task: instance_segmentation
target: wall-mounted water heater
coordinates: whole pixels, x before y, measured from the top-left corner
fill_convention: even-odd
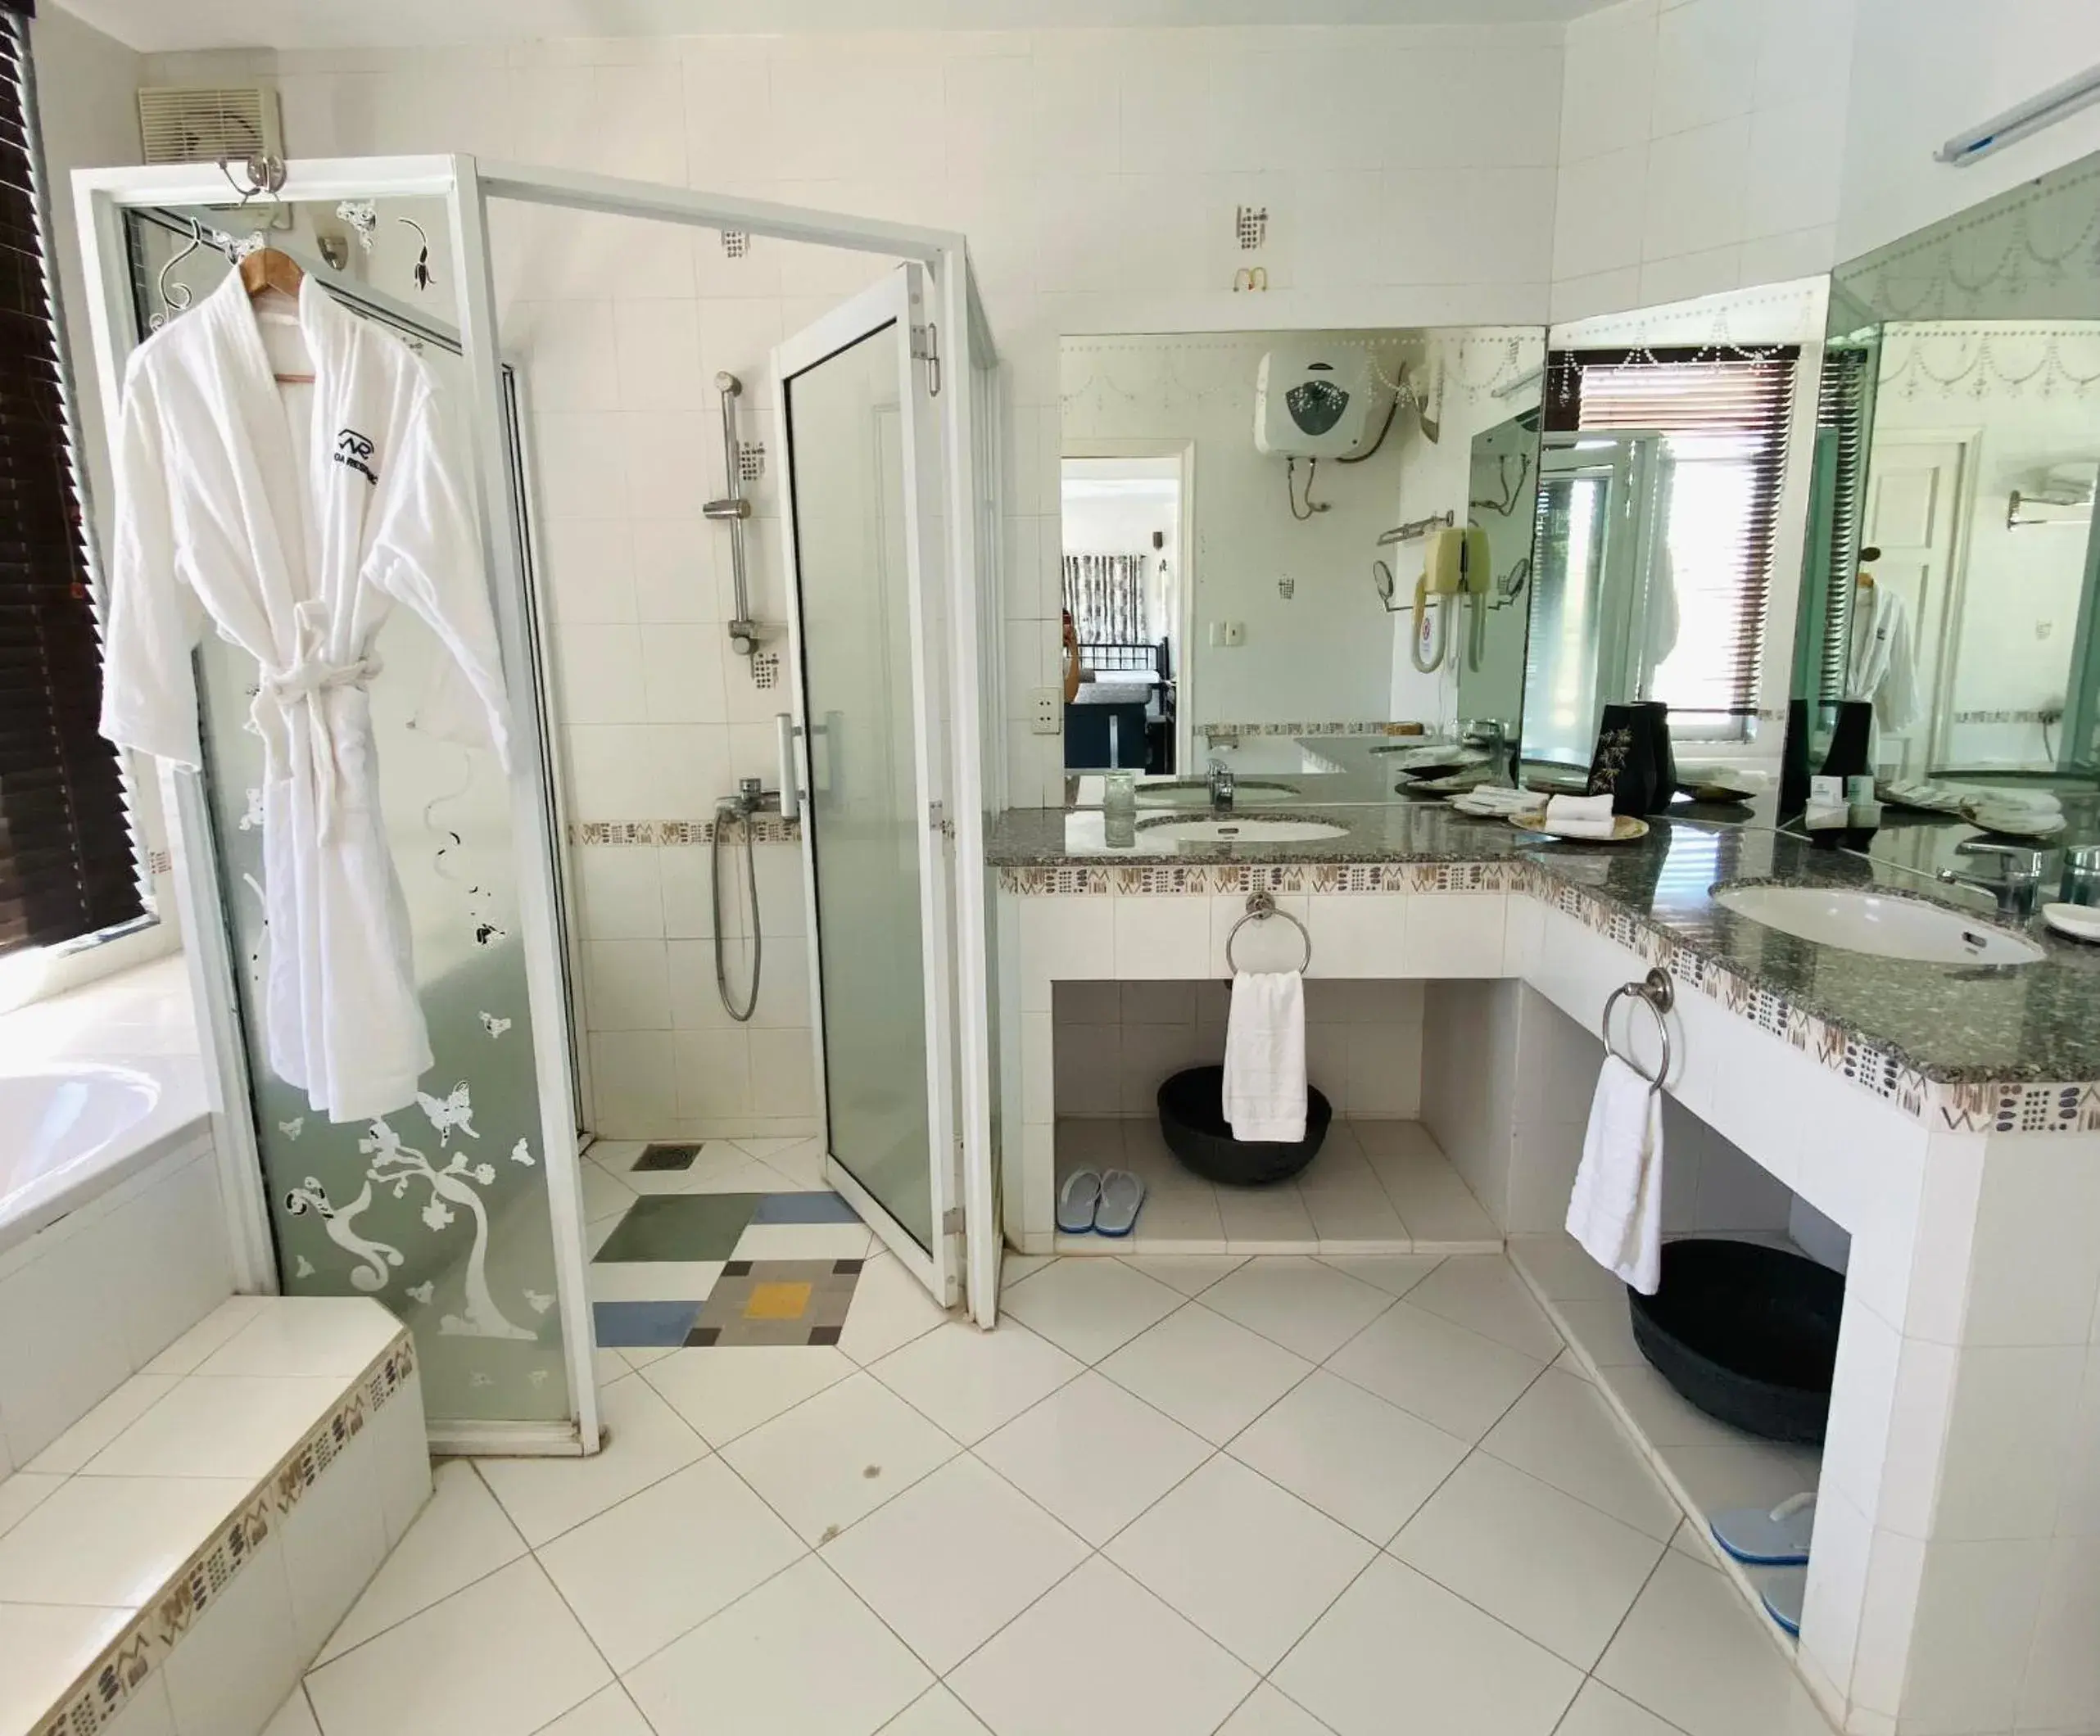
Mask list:
[[[1383,380],[1368,350],[1360,345],[1322,343],[1316,339],[1279,346],[1262,355],[1258,371],[1255,409],[1255,436],[1257,450],[1266,455],[1344,459],[1352,457],[1375,444],[1394,396],[1394,389]]]

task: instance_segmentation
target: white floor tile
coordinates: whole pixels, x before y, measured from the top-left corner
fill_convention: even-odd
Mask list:
[[[1226,1255],[1123,1256],[1123,1264],[1181,1292],[1184,1296],[1195,1296],[1243,1264],[1245,1256]]]
[[[740,1260],[807,1260],[867,1258],[875,1245],[872,1234],[859,1224],[821,1223],[818,1224],[753,1224],[740,1235],[732,1257]]]
[[[1376,1553],[1374,1546],[1229,1457],[1221,1455],[1206,1464],[1121,1533],[1105,1551],[1111,1559],[1258,1672],[1272,1669]]]
[[[262,1736],[322,1736],[302,1686],[293,1692],[280,1707],[262,1733]]]
[[[857,1283],[838,1349],[863,1368],[946,1322],[949,1317],[914,1275],[886,1250],[867,1261]]]
[[[1557,1301],[1616,1302],[1624,1309],[1627,1286],[1564,1232],[1509,1237],[1508,1255],[1536,1282],[1545,1295]]]
[[[1408,1295],[1409,1303],[1544,1362],[1550,1362],[1563,1351],[1563,1340],[1508,1262],[1500,1255],[1451,1256]]]
[[[587,1269],[587,1291],[592,1302],[663,1301],[704,1301],[722,1275],[724,1261],[667,1262],[611,1260],[593,1262]]]
[[[1205,1291],[1202,1304],[1316,1363],[1331,1355],[1393,1303],[1390,1295],[1307,1256],[1256,1258]]]
[[[606,1688],[537,1733],[536,1736],[652,1736],[649,1725],[620,1684]]]
[[[1668,1551],[1596,1669],[1598,1679],[1692,1736],[1827,1736],[1827,1725],[1800,1680],[1758,1625],[1758,1619],[1718,1571],[1675,1550]]]
[[[333,1378],[238,1378],[183,1381],[122,1431],[84,1467],[89,1476],[226,1477],[258,1481],[269,1474],[342,1394],[342,1381]]]
[[[1067,1736],[1076,1729],[1094,1736],[1208,1736],[1256,1684],[1253,1673],[1127,1576],[1098,1556],[1066,1578],[969,1658],[948,1680],[950,1687],[997,1736]]]
[[[1628,1307],[1623,1299],[1603,1300],[1557,1300],[1555,1306],[1567,1322],[1571,1335],[1580,1341],[1593,1362],[1603,1366],[1618,1366],[1645,1359],[1632,1334]]]
[[[1677,1506],[1619,1428],[1601,1396],[1591,1385],[1551,1368],[1532,1386],[1481,1443],[1486,1451],[1662,1541],[1668,1539],[1682,1517]]]
[[[1021,1255],[1008,1248],[1002,1252],[1000,1277],[1002,1295],[1009,1288],[1054,1263],[1055,1255]]]
[[[470,1463],[455,1459],[436,1467],[432,1498],[323,1648],[319,1660],[324,1662],[515,1560],[526,1553],[526,1544]]]
[[[869,1372],[966,1445],[977,1441],[1080,1373],[1083,1365],[1023,1326],[1008,1320],[989,1333],[969,1322],[949,1322],[874,1364]]]
[[[882,1736],[989,1736],[984,1725],[944,1685],[936,1684],[883,1729]]]
[[[1185,1298],[1180,1292],[1116,1259],[1064,1259],[1003,1293],[1004,1310],[1083,1363],[1095,1363],[1179,1307]]]
[[[1585,1683],[1554,1736],[1682,1736],[1677,1729],[1593,1678]]]
[[[733,1442],[722,1450],[725,1459],[808,1543],[815,1544],[838,1533],[955,1455],[956,1443],[867,1372],[854,1375]]]
[[[636,1201],[636,1191],[597,1163],[587,1160],[579,1165],[584,1213],[587,1223],[616,1223]]]
[[[1311,1363],[1193,1301],[1115,1353],[1101,1364],[1101,1372],[1216,1444],[1223,1444],[1311,1371]]]
[[[1237,1458],[1376,1544],[1384,1545],[1467,1455],[1469,1444],[1322,1369],[1294,1389],[1230,1443],[1229,1451]]]
[[[606,1386],[599,1395],[608,1443],[598,1454],[583,1458],[505,1458],[479,1461],[482,1475],[527,1542],[536,1547],[707,1454],[708,1446],[638,1372]]]
[[[407,1736],[412,1732],[445,1733],[445,1736],[527,1736],[608,1685],[611,1673],[536,1562],[519,1560],[308,1675],[306,1684],[325,1736]]]
[[[1389,1736],[1396,1728],[1466,1733],[1466,1736],[1548,1736],[1582,1682],[1581,1672],[1402,1564],[1382,1556],[1357,1580],[1274,1673],[1275,1685],[1343,1736]]]
[[[805,1553],[805,1544],[718,1458],[709,1458],[672,1475],[560,1536],[538,1552],[541,1564],[614,1670],[625,1671],[787,1566]]]
[[[1220,1187],[1215,1191],[1227,1250],[1250,1255],[1306,1250],[1315,1244],[1319,1236],[1302,1199],[1293,1184],[1279,1184],[1271,1188],[1251,1189]]]
[[[966,1455],[953,1459],[826,1545],[822,1557],[931,1669],[944,1675],[1087,1557],[1087,1544],[985,1466]]]
[[[1395,1556],[1586,1671],[1594,1666],[1649,1576],[1665,1544],[1487,1454],[1477,1453],[1463,1465],[1401,1530],[1389,1547]]]
[[[1264,1681],[1220,1728],[1217,1736],[1331,1736],[1326,1727],[1269,1683]]]
[[[659,1736],[871,1736],[926,1691],[933,1679],[924,1667],[818,1557],[809,1557],[653,1657],[627,1677],[628,1689]]]
[[[717,1449],[853,1373],[855,1364],[834,1347],[803,1345],[783,1347],[718,1347],[677,1349],[644,1366],[644,1377],[706,1441]]]
[[[1396,1297],[1402,1296],[1431,1274],[1441,1263],[1442,1255],[1347,1255],[1324,1254],[1319,1256],[1322,1263]]]
[[[1090,1543],[1099,1547],[1202,1463],[1214,1450],[1211,1444],[1098,1373],[1089,1371],[979,1444],[977,1455]]]
[[[1331,1370],[1461,1438],[1476,1443],[1541,1372],[1543,1362],[1425,1312],[1403,1299],[1328,1360]]]
[[[166,1589],[189,1557],[253,1490],[254,1483],[241,1479],[75,1477],[0,1539],[0,1602],[138,1608]]]
[[[1666,1449],[1681,1446],[1742,1444],[1754,1439],[1691,1405],[1645,1360],[1637,1364],[1601,1366],[1597,1377],[1634,1419],[1641,1435],[1654,1447]]]

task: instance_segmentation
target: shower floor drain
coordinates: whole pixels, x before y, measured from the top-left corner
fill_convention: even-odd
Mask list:
[[[681,1171],[691,1168],[703,1149],[700,1143],[651,1142],[646,1146],[631,1167],[633,1171]]]

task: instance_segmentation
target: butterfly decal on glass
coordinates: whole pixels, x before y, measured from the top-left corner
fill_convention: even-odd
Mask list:
[[[499,1038],[512,1028],[513,1020],[507,1017],[500,1017],[483,1010],[479,1015],[481,1022],[491,1039]]]
[[[479,1138],[472,1123],[473,1110],[469,1083],[461,1080],[444,1099],[437,1099],[419,1091],[416,1100],[439,1137],[441,1146],[449,1145],[452,1132],[455,1128],[470,1137]]]

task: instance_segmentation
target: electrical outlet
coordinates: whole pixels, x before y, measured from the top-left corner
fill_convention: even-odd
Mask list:
[[[1057,735],[1061,732],[1062,716],[1062,693],[1061,688],[1043,687],[1032,689],[1031,733],[1039,735]]]
[[[1223,645],[1230,648],[1242,647],[1246,642],[1246,623],[1241,621],[1229,621],[1223,623]]]

